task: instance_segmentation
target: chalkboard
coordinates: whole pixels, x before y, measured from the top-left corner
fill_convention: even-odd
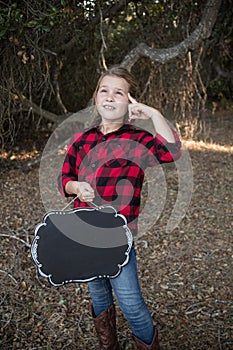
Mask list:
[[[43,221],[35,228],[35,236],[32,243],[31,250],[31,254],[34,261],[41,276],[46,277],[53,286],[60,286],[67,283],[78,282],[87,282],[99,278],[114,278],[119,275],[123,266],[127,264],[133,241],[132,234],[123,215],[117,213],[114,207],[105,205],[95,208],[77,208],[65,211],[51,211],[44,216]]]

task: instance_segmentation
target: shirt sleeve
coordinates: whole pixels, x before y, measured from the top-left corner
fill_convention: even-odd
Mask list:
[[[150,167],[153,166],[164,163],[173,162],[179,159],[182,153],[181,148],[181,143],[178,135],[175,130],[172,129],[173,134],[175,139],[175,143],[170,143],[163,137],[159,134],[157,133],[155,137],[148,140],[146,147],[149,149],[148,155],[146,158],[146,163],[145,165]]]
[[[66,184],[70,181],[77,181],[78,179],[78,170],[76,162],[77,156],[77,141],[78,135],[76,135],[72,140],[68,147],[65,158],[63,164],[61,172],[58,177],[58,188],[61,194],[66,197],[73,196],[69,194],[65,193],[65,188]]]

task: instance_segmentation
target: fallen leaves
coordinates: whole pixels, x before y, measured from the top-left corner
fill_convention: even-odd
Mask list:
[[[137,243],[137,253],[139,272],[143,295],[155,322],[158,325],[162,348],[169,350],[199,350],[220,349],[229,350],[233,348],[233,288],[232,183],[233,175],[231,147],[223,144],[221,148],[192,142],[186,145],[189,149],[193,167],[194,189],[192,200],[185,217],[177,228],[168,234],[165,228],[177,195],[177,180],[173,166],[165,168],[168,191],[165,207],[161,216],[150,230]],[[45,279],[36,275],[36,270],[30,255],[30,244],[34,235],[34,228],[40,221],[44,213],[38,186],[38,168],[33,168],[27,175],[20,171],[19,164],[32,158],[22,152],[22,156],[12,153],[13,163],[17,161],[17,167],[2,167],[1,181],[3,185],[1,209],[0,288],[0,347],[5,350],[57,349],[81,350],[97,348],[97,340],[94,330],[90,310],[90,298],[86,284],[78,285],[74,284],[57,288],[49,286]],[[117,305],[117,322],[120,342],[123,349],[133,350],[130,329]],[[4,160],[10,159],[5,153]],[[33,156],[37,157],[38,153],[34,151]]]

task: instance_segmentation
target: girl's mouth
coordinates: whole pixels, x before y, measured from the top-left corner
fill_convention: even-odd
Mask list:
[[[113,110],[116,108],[114,106],[110,105],[103,105],[103,108],[107,110]]]

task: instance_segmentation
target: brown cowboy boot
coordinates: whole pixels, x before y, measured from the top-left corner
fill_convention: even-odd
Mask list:
[[[158,332],[156,328],[154,328],[154,336],[151,344],[149,345],[148,345],[144,343],[143,342],[133,335],[132,337],[135,343],[138,350],[160,350],[159,342],[158,337]]]
[[[94,311],[92,306],[92,315],[94,320],[94,324],[97,334],[99,342],[99,350],[120,350],[120,347],[117,339],[116,324],[116,316],[115,307],[116,306],[112,305],[99,315],[100,316],[95,317]]]

